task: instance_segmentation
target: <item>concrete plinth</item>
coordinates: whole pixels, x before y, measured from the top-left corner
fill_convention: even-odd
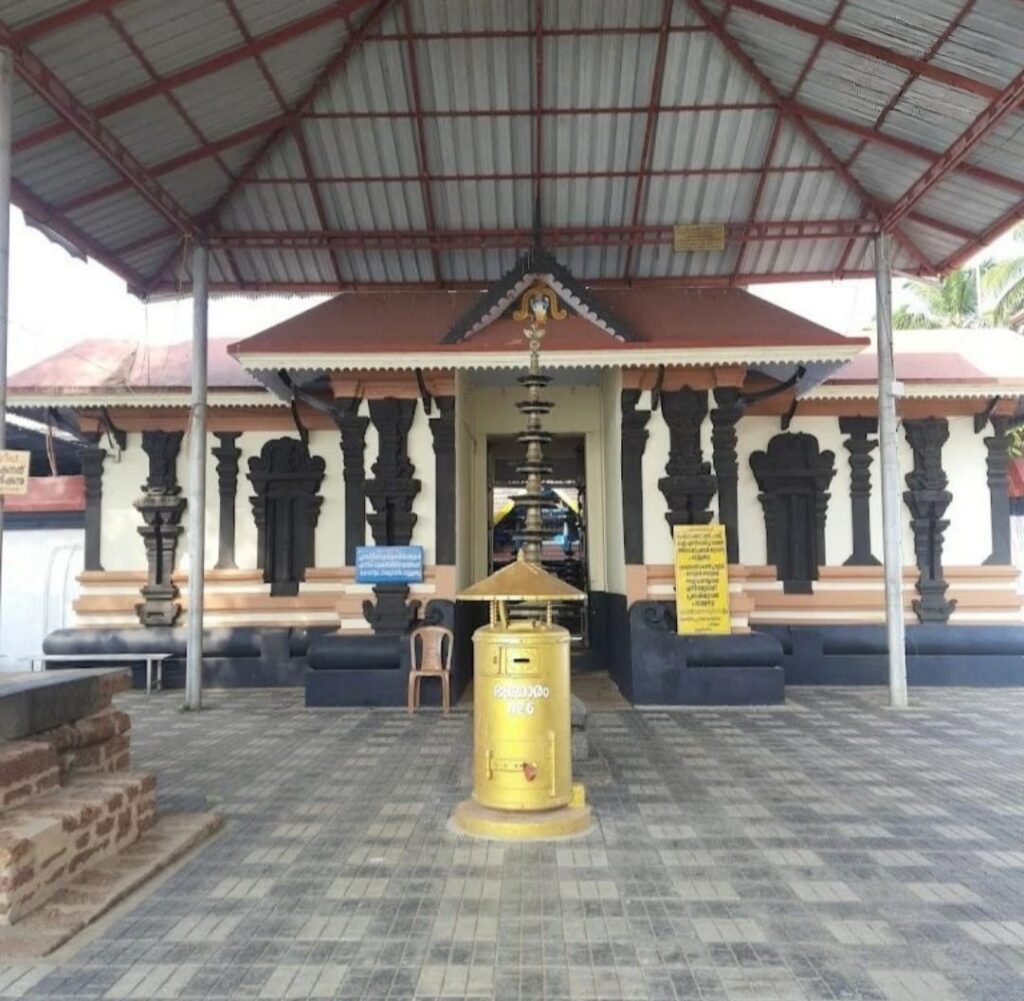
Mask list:
[[[508,841],[525,841],[554,840],[581,835],[589,831],[593,825],[593,818],[590,806],[584,803],[543,811],[506,811],[483,806],[468,798],[457,805],[450,821],[450,829],[456,833],[485,838]]]

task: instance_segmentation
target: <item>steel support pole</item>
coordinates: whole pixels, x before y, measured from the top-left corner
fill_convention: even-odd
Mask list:
[[[12,153],[13,53],[8,49],[0,47],[0,450],[6,447],[7,360],[8,350],[9,316],[10,207],[11,203]],[[2,566],[4,498],[0,493],[0,576],[2,576]],[[7,637],[0,637],[1,644]]]
[[[188,596],[189,601],[186,670],[186,704],[189,709],[200,710],[202,702],[203,622],[205,547],[206,453],[208,282],[208,247],[197,243],[192,254],[193,304],[193,328],[191,362],[192,387],[189,432],[188,522],[189,564]]]
[[[903,571],[902,546],[902,509],[894,372],[891,288],[891,239],[888,233],[878,233],[874,239],[875,261],[878,380],[878,411],[883,521],[883,552],[889,668],[890,705],[895,708],[904,708],[908,704],[902,583]]]

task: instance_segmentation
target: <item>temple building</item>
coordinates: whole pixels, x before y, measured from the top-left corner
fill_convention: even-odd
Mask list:
[[[585,287],[547,252],[533,251],[484,292],[434,290],[349,292],[238,343],[211,340],[207,490],[206,667],[210,684],[302,684],[310,670],[333,677],[320,696],[333,704],[400,703],[405,633],[422,618],[453,625],[464,684],[475,611],[455,601],[459,590],[516,557],[515,494],[523,488],[519,376],[526,366],[525,301],[540,287],[554,302],[541,357],[550,399],[545,566],[588,593],[585,610],[564,609],[582,667],[607,671],[626,697],[639,704],[778,701],[786,683],[883,683],[886,669],[877,448],[876,357],[867,337],[844,337],[737,288]],[[1012,331],[899,333],[897,337],[905,604],[911,684],[1024,682],[1024,613],[1011,556],[1008,437],[1024,397],[1024,341]],[[11,378],[9,405],[73,431],[84,443],[85,559],[75,627],[50,636],[48,648],[83,652],[183,647],[189,597],[185,529],[189,387],[187,345],[146,349],[115,341],[80,344]],[[713,522],[726,526],[732,636],[684,638],[675,635],[672,527]],[[423,580],[406,584],[357,583],[354,567],[359,546],[422,546]]]

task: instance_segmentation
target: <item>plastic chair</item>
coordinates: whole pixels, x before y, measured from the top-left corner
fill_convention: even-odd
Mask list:
[[[450,708],[450,670],[452,653],[454,642],[454,634],[450,629],[440,626],[421,626],[410,633],[410,669],[408,687],[408,712],[412,714],[419,705],[420,697],[420,683],[423,678],[437,678],[441,679],[443,712],[447,715]]]

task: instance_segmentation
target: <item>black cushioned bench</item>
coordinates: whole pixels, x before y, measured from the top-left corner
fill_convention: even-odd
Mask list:
[[[783,648],[777,638],[758,633],[686,637],[677,635],[674,606],[668,602],[643,601],[632,604],[629,611],[631,687],[631,700],[638,705],[769,705],[784,703]]]
[[[907,670],[908,684],[982,686],[1024,685],[1024,625],[961,625],[929,623],[908,625],[906,629]],[[888,683],[887,637],[884,625],[805,626],[760,625],[757,630],[778,640],[782,645],[786,684],[883,685]]]

